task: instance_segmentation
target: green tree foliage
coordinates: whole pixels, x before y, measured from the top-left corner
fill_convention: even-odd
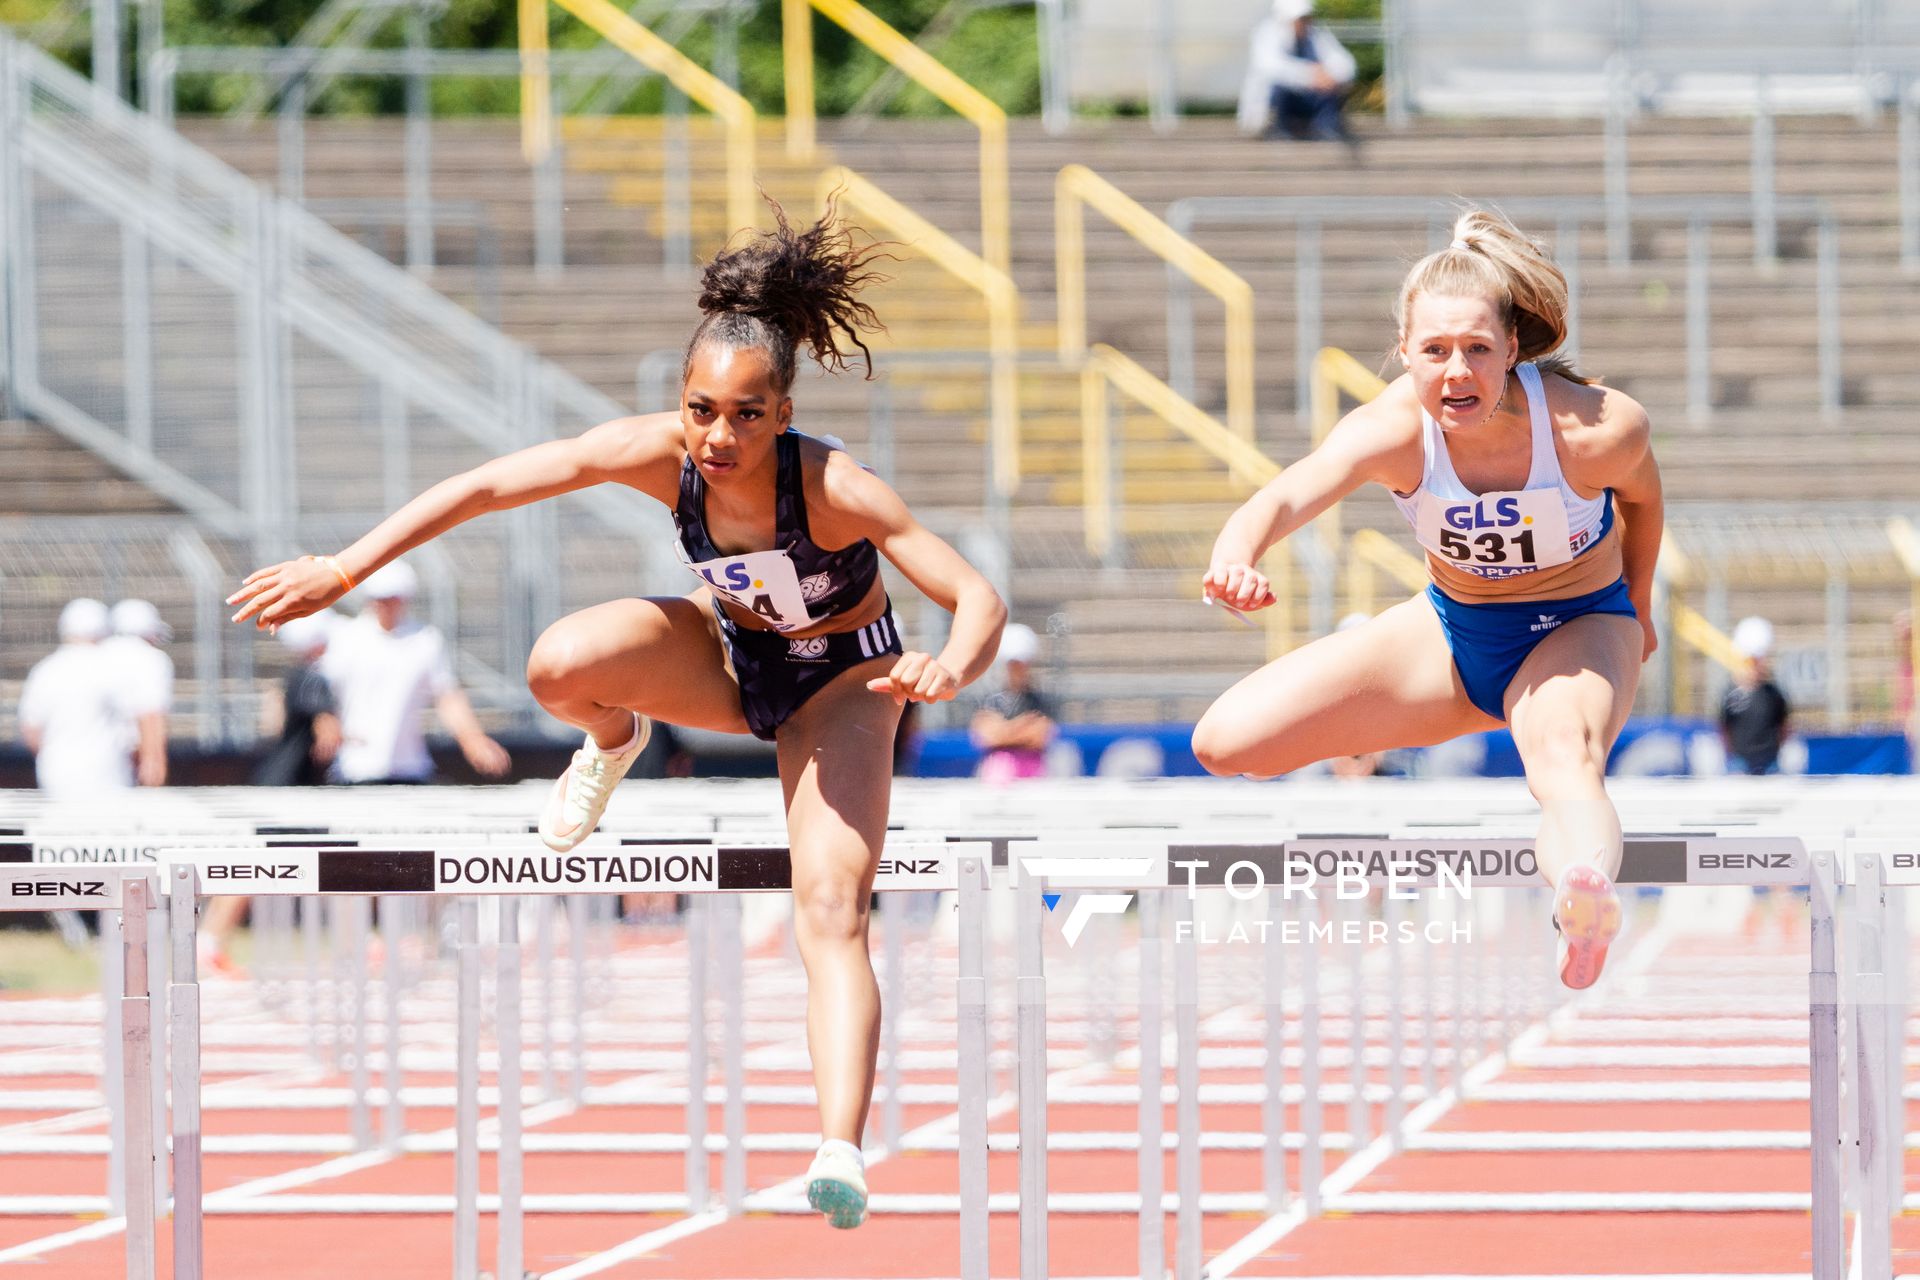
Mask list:
[[[1033,7],[1018,4],[975,10],[957,24],[935,50],[940,60],[1012,114],[1033,115],[1040,107],[1040,64]],[[273,47],[289,43],[319,8],[322,0],[163,0],[168,44]],[[851,108],[886,70],[885,63],[836,25],[815,15],[816,107],[827,116]],[[784,107],[780,0],[758,0],[739,30],[737,61],[741,91],[759,110],[777,115]],[[518,38],[514,0],[447,0],[430,27],[431,42],[441,48],[513,49]],[[434,110],[441,115],[509,113],[518,109],[518,86],[512,79],[440,79],[433,86]],[[389,113],[403,110],[403,85],[393,78],[340,77],[310,107],[321,114]],[[184,113],[226,111],[251,90],[251,76],[195,74],[181,76],[176,106]],[[865,0],[867,7],[910,38],[920,32],[946,7],[948,0]],[[557,49],[590,49],[602,44],[599,35],[557,6],[549,6],[550,39]],[[937,117],[949,114],[947,107],[909,83],[885,101],[886,114]],[[58,0],[0,0],[0,21],[29,30],[58,7]],[[648,77],[618,102],[619,111],[654,112],[663,109],[665,88],[657,78]],[[704,66],[714,66],[715,25],[703,20],[679,42],[682,50]],[[1320,0],[1319,12],[1327,18],[1378,19],[1381,0]],[[1374,45],[1356,45],[1363,91],[1380,73],[1381,50]],[[85,67],[85,22],[65,22],[66,57]],[[404,45],[403,25],[396,15],[370,43],[392,49]]]

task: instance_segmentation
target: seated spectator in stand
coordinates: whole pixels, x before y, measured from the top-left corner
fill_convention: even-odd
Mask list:
[[[986,753],[978,774],[982,779],[1001,782],[1047,775],[1047,752],[1058,732],[1051,701],[1033,685],[1032,664],[1038,655],[1039,641],[1032,628],[1012,623],[1003,632],[998,657],[1003,667],[1003,689],[985,699],[971,720],[970,733],[974,746]]]
[[[455,738],[468,764],[485,777],[501,777],[511,765],[505,749],[483,732],[467,698],[454,677],[448,647],[440,632],[409,617],[418,580],[406,562],[394,561],[359,585],[369,602],[355,621],[333,630],[321,667],[337,701],[342,741],[331,776],[342,783],[424,783],[433,779],[434,767],[423,736],[423,711],[434,706],[443,727]]]
[[[134,755],[137,779],[142,786],[164,786],[167,779],[167,717],[172,707],[175,667],[164,647],[172,638],[172,631],[153,604],[142,599],[123,599],[114,605],[110,614],[113,636],[100,645],[128,685],[128,722],[124,728],[126,749]]]
[[[1342,114],[1356,75],[1356,60],[1333,34],[1313,22],[1313,0],[1274,0],[1272,13],[1255,27],[1238,111],[1239,125],[1244,132],[1306,140],[1338,140],[1353,146],[1357,142]]]
[[[129,683],[102,647],[111,630],[108,608],[99,600],[78,597],[64,607],[57,622],[60,647],[32,667],[22,689],[17,715],[23,739],[34,756],[37,786],[55,800],[91,800],[133,787],[135,775],[126,733],[132,702]]]
[[[1727,750],[1729,772],[1753,774],[1776,773],[1781,747],[1787,738],[1790,710],[1786,697],[1771,677],[1769,660],[1774,637],[1772,625],[1762,617],[1749,616],[1736,626],[1732,639],[1734,647],[1747,662],[1723,700],[1719,718],[1723,740]]]

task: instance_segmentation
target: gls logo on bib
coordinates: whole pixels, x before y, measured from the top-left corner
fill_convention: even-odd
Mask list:
[[[1450,502],[1422,492],[1416,520],[1416,539],[1426,549],[1463,572],[1490,579],[1516,576],[1569,562],[1575,553],[1570,543],[1566,508],[1556,487],[1484,494],[1470,502]]]
[[[771,629],[782,632],[802,629],[816,622],[807,607],[805,594],[788,552],[776,549],[698,562],[682,561],[718,595],[760,616]]]

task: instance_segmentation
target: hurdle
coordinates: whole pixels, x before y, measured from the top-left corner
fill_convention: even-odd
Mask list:
[[[1319,1042],[1318,978],[1306,979],[1321,963],[1315,948],[1302,948],[1295,975],[1313,995],[1296,1006],[1303,1043],[1297,1060],[1301,1081],[1290,1091],[1274,1086],[1286,1057],[1284,1027],[1287,953],[1271,948],[1263,956],[1270,982],[1258,1003],[1271,1012],[1263,1029],[1263,1083],[1258,1086],[1199,1086],[1198,1001],[1191,996],[1201,976],[1196,935],[1165,939],[1166,926],[1177,928],[1210,898],[1227,898],[1252,871],[1234,871],[1241,863],[1258,870],[1268,887],[1257,903],[1271,924],[1320,921],[1325,900],[1286,892],[1290,871],[1298,881],[1301,867],[1344,868],[1370,889],[1392,889],[1394,879],[1417,892],[1436,889],[1441,879],[1438,866],[1425,877],[1389,876],[1384,865],[1403,854],[1418,864],[1420,851],[1443,847],[1466,848],[1492,859],[1475,865],[1475,887],[1537,894],[1528,839],[1472,826],[1393,829],[1383,823],[1365,837],[1317,837],[1302,831],[1247,833],[1255,813],[1234,811],[1245,799],[1238,794],[1215,802],[1190,831],[1099,830],[1067,820],[1051,831],[1027,814],[996,821],[976,812],[964,823],[934,804],[902,806],[904,822],[913,828],[937,815],[947,829],[893,833],[876,891],[931,888],[955,893],[958,906],[959,976],[955,985],[958,1133],[950,1144],[927,1143],[925,1149],[956,1150],[960,1157],[960,1195],[897,1202],[876,1195],[875,1213],[958,1213],[962,1221],[962,1276],[986,1276],[986,1220],[990,1214],[1021,1214],[1021,1275],[1046,1275],[1046,1215],[1039,1206],[1064,1211],[1140,1214],[1141,1274],[1161,1274],[1146,1261],[1156,1256],[1160,1216],[1148,1210],[1155,1205],[1175,1210],[1175,1275],[1200,1275],[1199,1219],[1202,1212],[1233,1211],[1267,1214],[1280,1223],[1292,1216],[1360,1207],[1361,1201],[1308,1169],[1323,1148],[1355,1151],[1377,1142],[1417,1143],[1420,1106],[1460,1086],[1482,1060],[1466,1040],[1499,1045],[1517,1023],[1510,985],[1501,988],[1492,1004],[1483,1008],[1476,994],[1455,1002],[1450,1010],[1446,1084],[1437,1079],[1433,1018],[1424,1019],[1423,1081],[1407,1080],[1401,1011],[1385,1010],[1387,1088],[1365,1084],[1368,1011],[1355,984],[1346,1030],[1351,1043],[1346,1084],[1324,1089],[1319,1079],[1324,1046]],[[1164,1095],[1176,1103],[1174,1132],[1163,1135],[1153,1090],[1105,1085],[1108,1100],[1138,1104],[1141,1130],[1132,1140],[1140,1155],[1139,1193],[1097,1201],[1046,1191],[1045,1151],[1065,1149],[1047,1135],[1046,994],[1044,892],[1087,895],[1099,890],[1131,892],[1141,924],[1141,985],[1145,992],[1149,965],[1159,966],[1164,947],[1171,946],[1176,1085]],[[1891,883],[1913,883],[1910,860],[1914,843],[1891,836],[1876,846],[1858,839],[1842,847],[1837,838],[1802,841],[1760,836],[1680,832],[1630,839],[1620,881],[1624,885],[1754,884],[1808,885],[1813,903],[1813,960],[1810,977],[1813,1196],[1810,1203],[1816,1280],[1838,1277],[1844,1247],[1840,1227],[1846,1173],[1855,1173],[1862,1199],[1876,1186],[1882,1205],[1893,1193],[1901,1141],[1895,1109],[1878,1107],[1887,1128],[1874,1128],[1875,1142],[1864,1141],[1869,1129],[1842,1128],[1840,994],[1835,966],[1835,894],[1843,886],[1857,897],[1852,923],[1857,936],[1880,911],[1867,903],[1871,874],[1863,855],[1870,852]],[[518,931],[519,899],[540,906],[563,894],[584,905],[583,895],[670,889],[690,895],[690,936],[700,934],[702,950],[721,956],[740,954],[730,935],[743,893],[782,891],[789,884],[782,845],[755,846],[736,836],[722,836],[711,822],[705,840],[656,836],[644,846],[651,855],[665,850],[714,860],[713,884],[666,883],[645,877],[590,877],[569,888],[508,882],[479,883],[458,865],[450,871],[438,865],[443,858],[488,860],[528,853],[524,831],[498,831],[455,839],[414,838],[404,846],[374,847],[406,838],[366,839],[361,847],[298,845],[299,836],[285,836],[272,855],[297,865],[295,876],[249,887],[268,903],[303,896],[339,901],[382,899],[412,903],[444,898],[452,904],[458,924],[457,968],[472,973],[477,967],[476,939],[482,900],[500,902],[500,939]],[[83,870],[117,886],[164,881],[173,907],[172,1047],[175,1085],[174,1191],[176,1202],[176,1275],[187,1276],[178,1254],[182,1216],[193,1212],[182,1152],[195,1149],[180,1136],[182,1089],[197,1098],[198,1072],[182,1072],[183,1052],[200,1048],[183,1023],[181,987],[191,986],[192,914],[186,914],[186,966],[182,965],[180,904],[206,892],[213,868],[227,873],[219,882],[232,884],[231,872],[259,861],[259,851],[186,846],[161,848],[154,861],[140,866],[88,865]],[[989,1140],[984,1122],[994,1095],[989,1082],[987,923],[995,901],[1012,899],[1018,943],[1013,988],[1018,1061],[1021,1177],[1017,1196],[987,1196],[987,1152],[1010,1147],[999,1134]],[[1210,1090],[1237,1089],[1269,1118],[1257,1139],[1263,1166],[1261,1193],[1202,1197],[1199,1187],[1199,1106]],[[499,1198],[484,1198],[464,1180],[453,1198],[458,1241],[476,1239],[479,1212],[491,1207],[500,1213],[502,1268],[508,1259],[508,1220],[518,1221],[507,1178],[510,1167],[517,1174],[518,1144],[501,1125],[501,1177]],[[737,1180],[729,1169],[722,1178],[727,1211],[799,1212],[794,1205],[745,1188],[744,1153],[749,1144],[729,1111],[715,1145],[728,1162],[740,1161]],[[688,1090],[687,1196],[670,1198],[605,1197],[605,1212],[629,1212],[643,1205],[700,1213],[693,1187],[705,1188],[706,1135],[691,1126],[700,1090]],[[1856,1071],[1878,1069],[1884,1096],[1888,1046],[1897,1044],[1898,1028],[1873,1019],[1864,1003],[1854,1025],[1846,1078],[1852,1083]],[[1300,1104],[1303,1134],[1286,1136],[1302,1153],[1302,1170],[1296,1187],[1287,1187],[1280,1127],[1272,1121],[1284,1100]],[[1156,1002],[1141,1001],[1140,1080],[1158,1079],[1159,1035],[1145,1031],[1162,1016]],[[15,865],[0,868],[14,910],[12,883],[73,877],[75,866]],[[1318,1131],[1320,1102],[1344,1097],[1352,1100],[1345,1134]],[[468,1028],[478,1044],[479,1004],[462,990],[458,1003],[462,1062],[479,1058],[466,1052]],[[1544,972],[1543,940],[1537,930],[1531,935],[1507,933],[1536,972]],[[1175,1153],[1175,1189],[1170,1193],[1158,1185],[1160,1162],[1147,1157],[1169,1146]],[[504,1052],[500,1066],[500,1097],[520,1095],[518,1062],[509,1067]],[[1876,972],[1866,945],[1848,947],[1849,963],[1864,977]],[[479,1151],[477,1127],[460,1122],[455,1151]],[[1356,919],[1358,899],[1334,899],[1326,918]],[[1456,982],[1481,951],[1471,948],[1453,951]],[[748,1092],[729,1071],[723,1095],[744,1104]],[[1870,1246],[1872,1206],[1857,1219],[1858,1243]],[[998,828],[998,837],[964,841],[966,826]],[[1233,1258],[1224,1254],[1209,1266],[1209,1274],[1231,1274]],[[1095,863],[1118,858],[1132,860],[1125,875]],[[1402,953],[1391,947],[1378,957],[1391,974]],[[616,830],[595,850],[643,847],[616,843],[623,838]],[[897,1105],[899,1089],[888,1087],[879,1094],[879,1106]],[[1390,917],[1411,907],[1389,897],[1385,913]],[[1849,1134],[1860,1168],[1843,1161]],[[725,1036],[728,1062],[738,1061],[730,1029]],[[478,1096],[476,1079],[471,1094],[464,1079],[456,1089],[457,1097]],[[103,907],[106,901],[96,898],[62,905]],[[1519,1010],[1520,1021],[1540,1004],[1536,990],[1533,1003]],[[1197,900],[1187,894],[1191,869],[1193,890],[1206,889]],[[1482,989],[1468,982],[1456,988],[1462,995]],[[1422,989],[1430,991],[1435,974],[1428,967]],[[509,1024],[504,989],[499,1022]],[[1872,988],[1863,983],[1855,998],[1864,1002]],[[1388,988],[1398,994],[1405,984],[1389,977]],[[463,1265],[470,1256],[461,1245],[454,1256]],[[891,1050],[882,1073],[897,1070]],[[887,991],[898,990],[890,963]],[[138,931],[128,932],[125,946],[134,947]],[[572,1066],[581,1070],[585,1054],[575,1054]],[[126,1194],[133,1197],[133,1177],[125,1177]],[[1779,826],[1798,819],[1783,811]],[[502,946],[502,978],[510,953]],[[690,1038],[704,1050],[705,1035]],[[1356,969],[1362,956],[1350,950]],[[1006,834],[1024,827],[1025,837]],[[399,1055],[389,1052],[389,1070]]]

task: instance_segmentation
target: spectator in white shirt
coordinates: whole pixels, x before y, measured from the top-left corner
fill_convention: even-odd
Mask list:
[[[125,748],[134,754],[138,780],[142,786],[163,786],[167,779],[167,717],[172,707],[175,665],[162,646],[171,641],[173,632],[152,603],[132,597],[117,602],[110,613],[114,635],[100,646],[127,683],[130,720],[126,727]]]
[[[134,786],[134,772],[125,734],[130,705],[129,686],[101,645],[111,631],[107,606],[92,598],[70,600],[58,618],[59,648],[32,667],[22,691],[17,715],[24,740],[35,756],[37,785],[55,799],[87,799]]]
[[[1252,36],[1249,63],[1237,114],[1242,132],[1306,139],[1339,140],[1354,146],[1355,140],[1342,113],[1355,78],[1357,62],[1334,35],[1313,21],[1313,0],[1274,0],[1271,14],[1257,25]]]
[[[468,700],[455,679],[446,642],[440,632],[407,616],[418,582],[410,567],[398,560],[371,576],[360,588],[370,601],[354,622],[335,628],[319,668],[333,690],[340,720],[341,742],[334,766],[334,780],[347,783],[429,782],[434,772],[423,734],[423,712],[433,705],[444,728],[453,735],[468,763],[483,776],[501,777],[511,765],[507,752],[483,732]]]

